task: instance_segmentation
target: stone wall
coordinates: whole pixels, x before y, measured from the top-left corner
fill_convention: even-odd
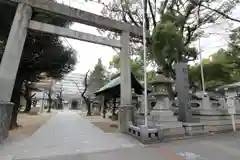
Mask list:
[[[8,133],[10,124],[11,118],[13,107],[13,103],[8,103],[10,102],[4,103],[6,102],[0,102],[0,143],[2,143],[2,141],[8,137]]]

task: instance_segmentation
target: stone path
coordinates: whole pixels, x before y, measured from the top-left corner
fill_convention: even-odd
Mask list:
[[[240,160],[240,133],[236,134],[225,134],[206,137],[202,138],[192,139],[177,141],[173,141],[166,143],[152,144],[144,147],[140,147],[120,148],[112,150],[97,152],[85,153],[73,154],[49,157],[42,159],[34,159],[37,160],[114,160],[174,160]],[[23,160],[28,160],[26,159],[20,159]]]
[[[0,156],[5,155],[3,156],[11,155],[19,159],[37,158],[61,155],[67,155],[83,153],[89,153],[96,152],[105,151],[123,148],[129,148],[134,147],[141,146],[141,144],[135,140],[125,135],[117,134],[105,133],[101,130],[93,125],[87,120],[83,119],[77,112],[71,111],[62,111],[64,112],[59,112],[55,115],[44,125],[36,132],[30,137],[22,141],[11,144],[6,144],[0,148]]]

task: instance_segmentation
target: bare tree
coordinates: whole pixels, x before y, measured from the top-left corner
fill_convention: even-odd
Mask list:
[[[84,80],[84,88],[83,93],[77,82],[73,81],[73,82],[76,86],[79,92],[80,94],[81,92],[81,96],[87,106],[87,116],[91,116],[91,104],[92,102],[89,96],[86,94],[89,86],[88,79],[88,75],[90,71],[91,70],[88,70],[85,75]]]
[[[48,111],[46,112],[51,112],[52,104],[53,99],[52,98],[52,91],[49,87],[49,89],[46,93],[48,98]]]
[[[37,94],[36,93],[32,94],[32,89],[30,88],[31,82],[29,83],[27,80],[24,85],[25,85],[24,97],[26,100],[26,104],[24,112],[28,113],[31,109],[32,101],[33,97]]]
[[[63,94],[64,88],[63,90],[63,86],[61,83],[60,89],[61,90],[57,91],[57,98],[59,101],[59,105],[57,107],[58,109],[62,109],[63,107]]]
[[[52,88],[54,83],[55,82],[51,81],[49,88],[47,92],[48,99],[48,103],[49,107],[48,105],[48,111],[46,112],[51,112],[52,104],[53,101],[52,96],[53,91]]]

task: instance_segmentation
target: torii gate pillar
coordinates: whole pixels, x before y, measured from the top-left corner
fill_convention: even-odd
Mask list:
[[[121,103],[119,115],[119,128],[120,132],[125,133],[128,131],[128,126],[131,121],[132,100],[132,96],[131,77],[131,72],[130,57],[129,53],[130,43],[130,37],[129,32],[124,32],[124,30],[121,34],[121,44],[122,46],[120,56],[120,60],[121,84],[120,94],[121,96]]]
[[[25,4],[21,3],[19,3],[17,9],[11,28],[2,59],[0,66],[0,101],[9,102],[11,98],[14,85],[22,53],[26,38],[29,21],[30,20],[32,15],[32,11],[31,7]]]
[[[11,120],[13,105],[14,104],[10,103],[11,98],[12,94],[19,65],[27,33],[28,25],[32,15],[32,11],[31,7],[25,4],[22,3],[18,5],[13,22],[11,28],[10,32],[4,52],[0,66],[0,124],[4,124],[0,126],[0,142],[1,144],[2,140],[7,138],[8,136],[8,132]]]

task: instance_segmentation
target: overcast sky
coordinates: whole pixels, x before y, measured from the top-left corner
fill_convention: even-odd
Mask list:
[[[76,40],[64,38],[65,44],[70,46],[76,50],[78,57],[79,61],[74,72],[77,73],[86,73],[90,69],[97,63],[98,58],[101,58],[105,66],[108,66],[108,62],[110,61],[112,57],[115,53],[112,48],[104,46]],[[227,23],[223,23],[218,24],[211,27],[208,27],[208,29],[204,29],[206,38],[201,38],[200,42],[201,44],[201,48],[203,57],[207,57],[211,54],[217,51],[219,48],[226,47],[228,39],[227,33],[224,29],[232,27]],[[67,5],[97,14],[101,15],[102,6],[96,3],[90,2],[85,3],[85,0],[58,0],[58,1]],[[90,33],[96,35],[100,35],[96,29],[96,28],[88,26],[82,24],[74,23],[70,28],[76,30],[83,32]],[[233,11],[232,16],[238,18],[240,14],[240,7],[236,7],[238,8]]]

